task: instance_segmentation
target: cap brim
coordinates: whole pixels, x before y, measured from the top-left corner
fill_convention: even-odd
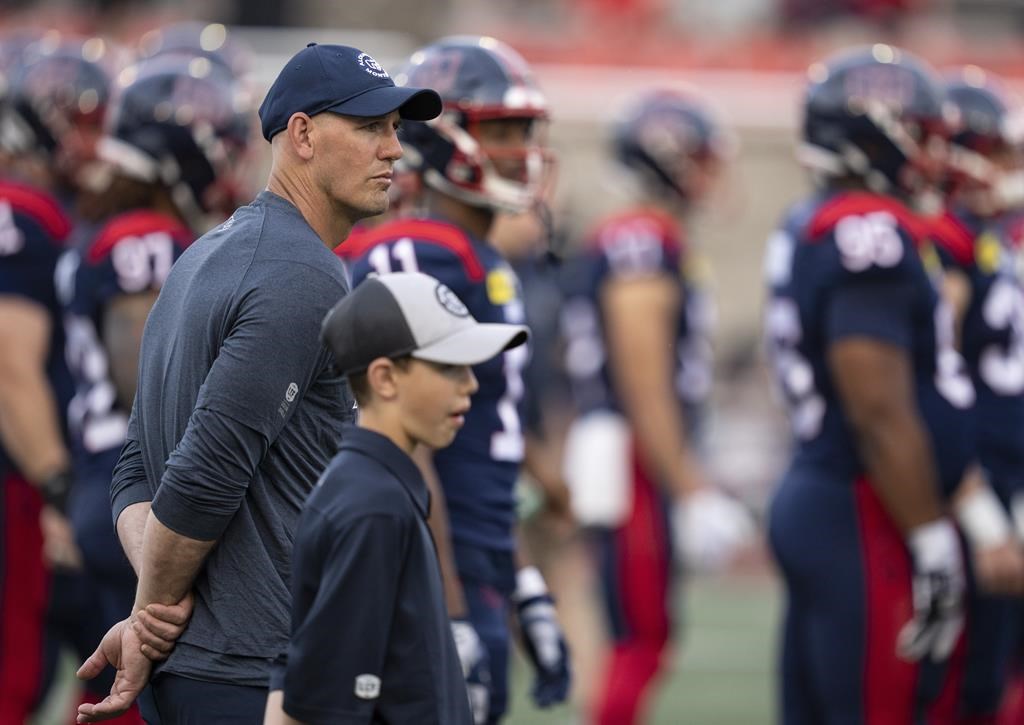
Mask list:
[[[521,325],[480,323],[474,325],[432,344],[413,351],[411,357],[437,363],[459,365],[475,365],[486,361],[504,351],[524,344],[529,336],[528,327]]]
[[[330,112],[359,117],[373,117],[384,116],[398,109],[402,119],[425,121],[438,117],[442,110],[442,102],[440,96],[433,90],[427,89],[391,86],[381,86],[369,90],[357,96],[325,109]]]

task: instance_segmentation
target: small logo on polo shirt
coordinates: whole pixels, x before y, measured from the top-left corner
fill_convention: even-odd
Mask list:
[[[381,682],[380,677],[370,674],[361,674],[355,678],[355,684],[354,693],[358,698],[368,700],[378,698],[380,694]]]
[[[282,418],[286,418],[291,404],[295,399],[298,393],[299,389],[296,383],[292,381],[286,390],[284,399],[279,403],[278,412]]]
[[[465,317],[469,316],[469,312],[465,305],[451,289],[442,283],[438,283],[435,291],[436,297],[440,304],[451,314],[458,317]]]
[[[388,74],[373,57],[366,53],[361,53],[358,57],[358,62],[366,72],[378,78],[389,78]]]

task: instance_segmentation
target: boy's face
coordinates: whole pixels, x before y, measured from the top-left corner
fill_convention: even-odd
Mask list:
[[[452,442],[464,423],[464,418],[470,407],[470,397],[478,388],[478,383],[470,367],[465,365],[446,365],[423,361],[412,358],[405,369],[396,368],[395,373],[400,392],[398,399],[402,417],[402,423],[410,437],[435,449],[446,447]]]

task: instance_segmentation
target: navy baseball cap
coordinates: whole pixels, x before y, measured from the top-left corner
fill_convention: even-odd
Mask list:
[[[289,60],[272,85],[259,109],[263,135],[268,141],[277,133],[286,128],[289,118],[299,111],[311,116],[327,111],[358,117],[384,116],[398,109],[403,119],[426,121],[438,116],[443,108],[440,97],[434,90],[396,86],[388,74],[370,55],[352,47],[311,43]]]

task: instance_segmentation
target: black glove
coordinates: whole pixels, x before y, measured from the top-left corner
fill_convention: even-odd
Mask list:
[[[68,500],[74,479],[72,469],[64,469],[53,474],[42,480],[39,487],[40,492],[46,504],[52,507],[61,514],[66,516]]]

